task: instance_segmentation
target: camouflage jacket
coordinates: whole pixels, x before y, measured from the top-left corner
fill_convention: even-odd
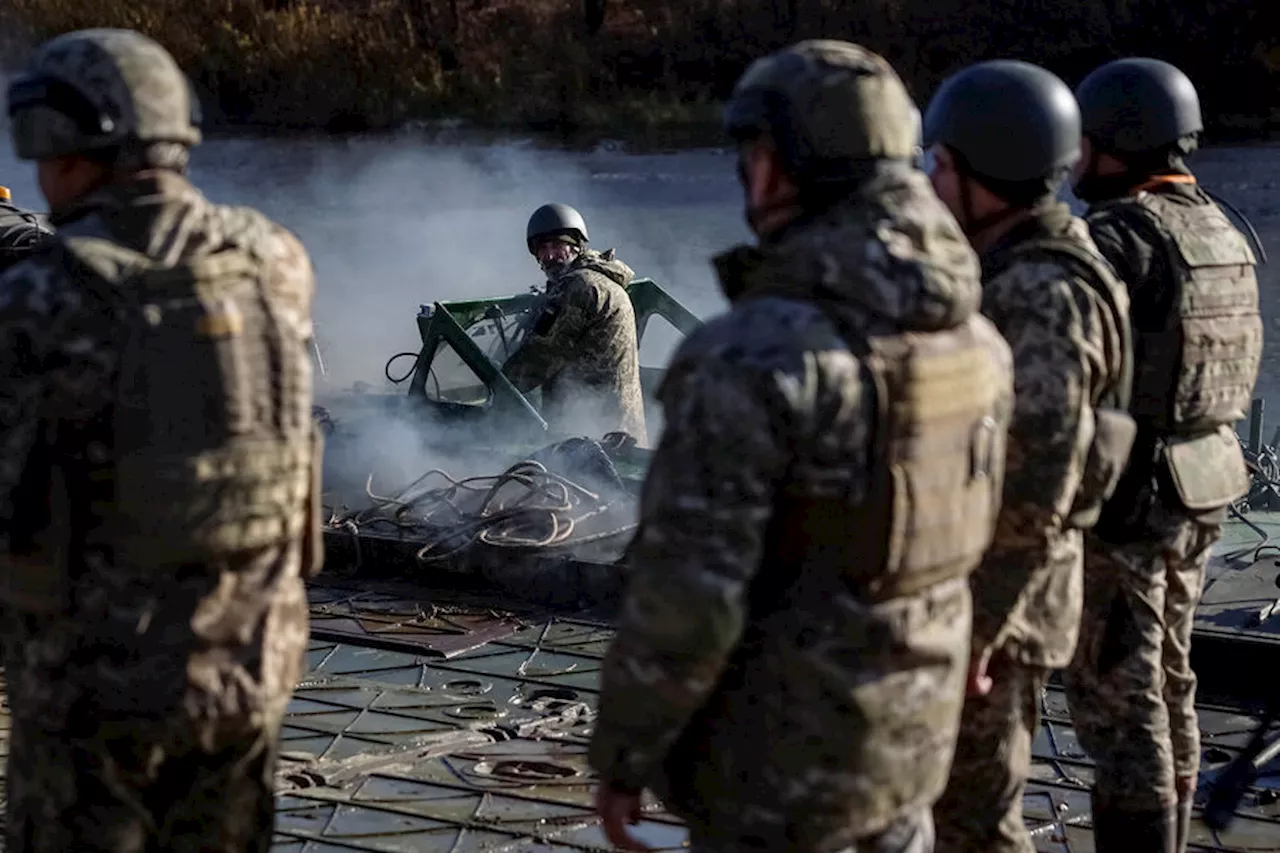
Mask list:
[[[101,461],[110,458],[119,361],[119,321],[101,289],[88,286],[61,264],[65,257],[50,246],[7,272],[0,280],[0,359],[6,378],[0,385],[0,558],[14,561],[34,552],[32,542],[50,539],[67,556],[57,575],[71,579],[64,610],[22,617],[15,659],[6,670],[12,711],[50,731],[91,736],[103,719],[188,719],[210,738],[261,725],[282,710],[300,673],[308,631],[308,610],[301,576],[304,543],[275,547],[207,566],[183,566],[162,574],[127,572],[113,564],[110,550],[82,544],[100,522],[84,489],[62,489],[63,511],[51,512],[67,474],[51,459]],[[160,171],[94,192],[53,219],[60,235],[98,237],[157,258],[243,239],[229,236],[228,222],[245,223],[245,215],[211,204],[180,175]],[[261,219],[250,241],[292,303],[276,305],[276,320],[310,328],[314,281],[310,262],[300,243],[289,233]],[[67,527],[49,529],[59,516]]]
[[[982,312],[993,321],[1011,347],[1014,360],[1016,399],[1010,432],[1004,495],[996,536],[986,558],[970,580],[974,596],[974,648],[997,647],[1024,663],[1053,668],[1067,665],[1076,644],[1083,592],[1081,532],[1063,526],[1080,484],[1083,466],[1093,437],[1092,403],[1119,373],[1121,338],[1113,310],[1074,266],[1039,257],[1014,261],[993,276],[984,276]],[[1020,242],[1043,237],[1067,237],[1097,255],[1084,221],[1072,216],[1065,204],[1053,203],[1019,226],[983,255],[984,263]]]
[[[17,263],[45,242],[51,233],[36,215],[7,203],[0,202],[0,274]]]
[[[869,376],[832,319],[838,317],[845,334],[884,322],[923,333],[972,321],[989,343],[995,375],[1012,387],[1007,347],[977,311],[981,295],[976,258],[955,223],[917,172],[875,177],[861,195],[818,217],[795,223],[781,237],[757,250],[742,248],[719,259],[722,286],[734,307],[688,336],[674,356],[660,393],[666,423],[643,489],[639,527],[630,552],[631,580],[615,640],[603,664],[600,708],[589,757],[606,782],[625,788],[651,787],[690,823],[694,836],[752,840],[753,849],[840,850],[912,809],[926,807],[940,794],[954,746],[968,654],[971,602],[964,577],[875,603],[836,583],[833,595],[804,596],[804,606],[782,606],[767,590],[792,578],[796,566],[764,557],[780,502],[792,497],[856,501],[868,491],[876,396]],[[840,553],[859,548],[852,530]],[[761,614],[762,600],[781,612]]]
[[[543,415],[554,432],[597,437],[620,429],[634,435],[642,445],[647,443],[640,379],[635,314],[625,288],[634,277],[634,271],[614,257],[613,250],[603,253],[587,249],[553,280],[548,282],[545,306],[516,353],[504,364],[504,373],[521,392],[541,387]]]

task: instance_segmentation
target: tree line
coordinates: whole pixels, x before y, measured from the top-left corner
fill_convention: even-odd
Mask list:
[[[91,26],[126,26],[162,40],[195,79],[217,116],[230,123],[296,127],[381,127],[412,118],[461,116],[496,124],[559,127],[705,122],[750,60],[802,38],[841,37],[866,45],[889,58],[922,104],[944,76],[971,62],[991,58],[1022,58],[1045,65],[1073,85],[1101,61],[1124,55],[1156,56],[1182,67],[1198,84],[1211,134],[1222,138],[1262,136],[1280,125],[1280,4],[1270,0],[1203,0],[1191,4],[1158,0],[143,0],[10,0],[9,23],[34,43],[63,31]]]

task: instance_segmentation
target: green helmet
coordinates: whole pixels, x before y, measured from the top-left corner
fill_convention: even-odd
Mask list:
[[[1081,83],[1076,92],[1083,120],[1083,132],[1103,151],[1134,154],[1169,148],[1204,129],[1198,95],[1190,79],[1178,68],[1161,60],[1146,58],[1126,58],[1107,63],[1094,70]]]
[[[68,33],[44,43],[26,69],[8,87],[7,105],[14,147],[19,158],[33,160],[117,147],[130,143],[178,143],[192,147],[200,141],[199,105],[189,81],[170,54],[158,43],[134,31],[119,29],[93,29]]]
[[[526,231],[527,247],[531,254],[535,252],[535,246],[539,239],[554,236],[565,235],[573,237],[580,245],[589,242],[585,220],[577,210],[565,204],[551,203],[542,206],[535,210],[528,221]]]
[[[740,142],[766,136],[772,141],[789,172],[802,183],[847,179],[862,162],[883,159],[911,159],[917,143],[912,113],[914,105],[898,75],[882,57],[858,45],[838,40],[807,40],[755,61],[739,79],[724,110],[724,126],[730,137]]]
[[[1008,186],[1055,180],[1065,176],[1080,158],[1081,118],[1074,96],[1064,82],[1047,70],[1023,61],[997,60],[973,64],[945,80],[929,104],[924,119],[924,145],[941,144],[962,156],[967,172]]]

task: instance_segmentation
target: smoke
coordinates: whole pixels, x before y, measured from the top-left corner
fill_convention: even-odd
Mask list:
[[[549,149],[521,141],[466,138],[431,142],[422,134],[344,138],[294,137],[208,139],[193,152],[191,178],[212,201],[257,208],[298,235],[312,256],[317,282],[314,311],[326,375],[316,377],[317,401],[329,406],[359,381],[398,398],[407,393],[407,384],[392,386],[383,376],[389,357],[420,348],[416,318],[420,304],[521,293],[544,279],[524,243],[528,215],[543,202],[558,201],[576,206],[587,219],[593,249],[611,248],[641,276],[652,277],[698,316],[707,317],[724,307],[715,285],[709,256],[747,237],[731,159],[718,151],[634,155],[604,147],[586,153]],[[429,450],[457,429],[424,425],[418,412],[364,421],[361,430],[368,450],[381,459],[401,459],[406,483],[428,467],[443,467],[459,475],[496,472],[451,469],[464,466]],[[43,210],[31,164],[14,161],[6,134],[0,142],[0,182],[11,187],[17,204]],[[641,364],[663,367],[680,336],[656,318],[646,332]],[[394,365],[397,375],[412,365],[408,357]],[[650,443],[656,441],[660,424],[649,423]]]
[[[330,452],[333,481],[363,488],[365,475],[376,469],[375,490],[385,494],[407,484],[428,468],[440,467],[457,476],[497,473],[508,460],[494,457],[463,459],[461,449],[442,451],[441,446],[457,445],[459,426],[431,423],[422,410],[383,409],[374,417],[342,403],[355,382],[402,403],[408,383],[394,386],[383,377],[388,358],[420,348],[416,317],[420,306],[431,302],[516,294],[542,284],[543,275],[525,247],[526,218],[539,205],[556,200],[578,207],[586,219],[593,249],[611,248],[641,276],[653,278],[698,316],[706,317],[722,308],[709,256],[746,237],[731,161],[717,151],[632,155],[605,148],[586,153],[544,149],[520,141],[427,142],[414,136],[345,139],[234,139],[211,141],[195,151],[192,178],[214,201],[253,205],[299,235],[312,257],[317,277],[315,308],[317,335],[327,375],[317,377],[318,403],[333,407],[349,438]],[[664,367],[680,335],[656,317],[646,332],[640,360],[644,366]],[[656,409],[650,411],[649,444],[655,443],[661,428]],[[410,357],[393,365],[393,376],[413,366]],[[600,437],[585,420],[577,434]]]

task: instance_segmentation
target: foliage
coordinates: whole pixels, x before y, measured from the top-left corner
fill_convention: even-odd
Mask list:
[[[1206,0],[1193,4],[1160,0],[342,0],[8,0],[10,23],[38,39],[88,26],[125,26],[148,33],[168,46],[205,92],[223,122],[281,127],[383,127],[411,118],[459,116],[486,122],[550,127],[663,125],[706,121],[748,62],[766,52],[805,37],[842,37],[863,43],[890,58],[922,103],[945,75],[974,60],[998,57],[1026,58],[1053,69],[1073,85],[1097,63],[1119,55],[1157,55],[1183,67],[1196,81],[1214,129],[1258,134],[1280,120],[1280,5],[1269,0]]]

